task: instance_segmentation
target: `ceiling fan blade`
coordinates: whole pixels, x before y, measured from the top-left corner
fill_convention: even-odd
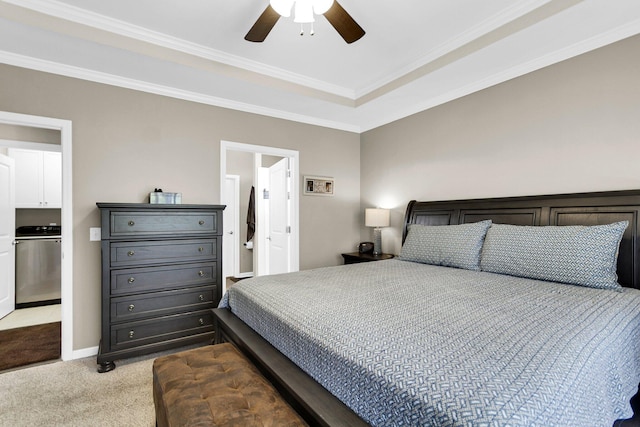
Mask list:
[[[249,31],[245,36],[245,40],[253,42],[263,42],[278,20],[280,16],[269,4]]]
[[[365,32],[337,1],[335,1],[331,7],[324,15],[330,23],[348,44],[355,42],[365,35]]]

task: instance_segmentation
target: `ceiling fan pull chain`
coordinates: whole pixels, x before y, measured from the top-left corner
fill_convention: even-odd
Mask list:
[[[301,36],[305,35],[304,34],[303,24],[301,23],[300,37]]]
[[[315,34],[314,29],[313,22],[309,25],[311,25],[310,34],[312,37]]]

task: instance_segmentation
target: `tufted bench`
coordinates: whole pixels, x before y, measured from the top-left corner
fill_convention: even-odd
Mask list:
[[[303,419],[287,404],[274,388],[259,372],[255,366],[231,344],[225,343],[199,348],[157,358],[153,364],[153,393],[157,427],[173,426],[231,426],[254,427],[307,426]]]

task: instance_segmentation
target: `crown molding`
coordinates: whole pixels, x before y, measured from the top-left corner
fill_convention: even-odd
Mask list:
[[[140,91],[239,111],[356,133],[367,131],[484,89],[640,33],[640,18],[629,23],[558,50],[474,81],[450,91],[392,111],[384,107],[386,94],[393,95],[387,91],[366,101],[375,113],[366,113],[355,105],[350,107],[359,112],[357,122],[334,121],[292,112],[219,97],[129,78],[103,72],[35,58],[6,51],[0,51],[0,62],[16,66]],[[63,14],[62,19],[85,25],[81,20],[88,19],[91,27],[133,38],[149,43],[163,43],[167,49],[182,50],[189,43],[136,27],[76,8],[64,7],[57,1],[31,0],[3,0],[1,1],[29,8],[41,7],[41,13],[49,15]],[[549,1],[529,0],[505,13],[488,20],[471,31],[423,57],[420,61],[433,61],[486,32],[517,15],[523,16],[526,12],[525,5],[531,11]],[[219,52],[197,45],[190,45],[194,50],[203,49],[198,56],[208,54],[216,56]],[[404,84],[416,84],[415,79]],[[420,65],[419,61],[412,65]],[[107,29],[101,28],[103,24]],[[135,34],[140,29],[140,34]]]
[[[121,36],[180,52],[274,78],[349,99],[355,101],[355,90],[332,84],[255,61],[248,60],[244,58],[175,37],[170,36],[83,9],[53,0],[1,0],[7,3],[60,19]]]
[[[463,32],[458,36],[444,43],[423,55],[419,56],[413,61],[405,66],[367,86],[356,91],[356,99],[358,100],[380,89],[429,64],[483,36],[528,13],[550,2],[552,0],[530,0],[521,2],[486,20],[468,30]]]
[[[432,108],[510,80],[602,47],[635,35],[640,34],[640,18],[630,23],[582,41],[527,62],[518,65],[443,94],[413,105],[408,108],[394,111],[393,113],[365,123],[360,123],[361,131],[365,132]]]
[[[173,87],[151,83],[88,69],[17,54],[6,51],[0,51],[0,63],[80,79],[144,92],[218,107],[313,125],[356,133],[360,133],[360,127],[349,123],[332,121],[271,108],[261,107],[256,105],[179,89]]]

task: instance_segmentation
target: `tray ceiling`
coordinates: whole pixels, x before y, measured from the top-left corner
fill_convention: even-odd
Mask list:
[[[640,3],[636,0],[573,0],[561,1],[519,0],[407,0],[403,2],[340,0],[341,4],[366,31],[365,37],[347,45],[323,16],[316,17],[314,36],[299,36],[300,25],[282,17],[263,43],[246,42],[243,37],[268,4],[268,0],[57,0],[0,0],[0,62],[259,114],[355,132],[363,132],[538,69],[640,33]]]

